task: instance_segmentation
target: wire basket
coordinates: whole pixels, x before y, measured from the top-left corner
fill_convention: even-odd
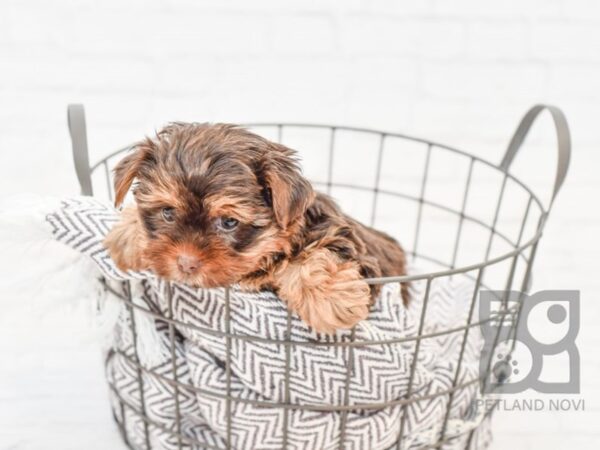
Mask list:
[[[528,292],[537,247],[552,204],[566,177],[571,151],[569,130],[563,113],[557,107],[538,105],[528,111],[517,128],[500,163],[492,163],[469,153],[441,144],[400,134],[353,127],[278,123],[249,125],[249,129],[300,151],[300,155],[309,167],[308,176],[316,187],[342,199],[342,207],[360,220],[392,234],[404,245],[411,264],[425,270],[407,275],[366,280],[371,284],[410,282],[425,284],[418,335],[412,337],[414,352],[406,396],[389,402],[363,405],[318,406],[318,411],[336,411],[343,415],[354,409],[374,410],[400,405],[404,408],[423,399],[411,391],[421,342],[433,336],[456,334],[462,336],[458,364],[452,387],[438,394],[449,397],[448,406],[459,389],[475,384],[484,392],[492,369],[492,356],[499,341],[499,331],[492,343],[491,352],[478,376],[470,380],[459,380],[458,373],[469,332],[487,322],[503,323],[510,316],[511,332],[515,334],[524,296],[518,302],[509,302],[506,294],[501,299],[501,307],[486,317],[476,317],[476,302],[482,290]],[[553,119],[558,143],[558,165],[550,202],[546,207],[529,187],[509,172],[512,163],[532,125],[542,111],[548,111]],[[111,168],[130,147],[121,148],[90,166],[87,146],[84,111],[82,105],[69,105],[68,114],[76,172],[84,195],[99,195],[113,199]],[[424,335],[425,313],[431,285],[434,281],[459,276],[470,278],[475,286],[466,321],[448,329]],[[161,426],[146,415],[144,376],[155,376],[140,363],[136,339],[127,357],[137,369],[136,381],[142,408],[134,408],[117,395],[122,418],[127,411],[141,421],[145,438],[142,448],[152,449],[149,428]],[[132,332],[135,336],[135,309],[168,326],[173,353],[175,332],[189,325],[170,317],[146,310],[134,304],[130,295],[120,296],[129,309]],[[227,341],[226,369],[228,386],[225,396],[228,413],[235,402],[253,402],[237,398],[231,394],[231,342],[241,337],[226,330],[212,332]],[[179,398],[175,398],[177,424],[170,432],[176,440],[179,448],[224,448],[191,440],[181,432]],[[286,353],[285,382],[289,391],[290,351],[297,343],[290,340],[290,322],[288,318],[287,339],[279,341]],[[289,401],[271,402],[269,406],[283,408],[286,419],[289,411],[311,408]],[[447,411],[436,442],[426,448],[440,448],[452,438],[446,435]],[[186,386],[173,366],[172,381],[176,396]],[[225,448],[232,449],[231,430],[235,418],[228,414]],[[339,432],[339,449],[345,449],[346,421],[342,420]],[[125,442],[131,448],[139,448],[130,441],[123,420],[117,420]],[[330,342],[351,352],[357,343],[352,339],[344,342]],[[404,413],[397,441],[393,448],[403,448]],[[281,449],[290,448],[286,426],[284,419]],[[403,345],[397,341],[359,343],[376,346]],[[471,441],[476,429],[467,430],[466,448],[472,448]],[[346,395],[350,387],[347,376],[345,385]]]

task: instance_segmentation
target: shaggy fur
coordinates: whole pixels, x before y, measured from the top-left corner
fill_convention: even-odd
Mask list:
[[[299,169],[294,151],[233,125],[173,123],[162,130],[152,139],[148,138],[136,145],[134,151],[121,160],[115,170],[116,205],[120,206],[135,179],[134,195],[137,205],[124,208],[122,221],[113,228],[105,243],[117,265],[124,270],[151,270],[163,278],[202,287],[218,287],[238,283],[245,288],[254,290],[271,289],[315,331],[330,333],[339,328],[350,328],[368,315],[369,306],[379,290],[362,281],[366,277],[394,276],[406,274],[405,254],[399,244],[386,234],[365,226],[343,214],[330,197],[314,191]],[[407,286],[402,286],[404,303],[408,301]]]

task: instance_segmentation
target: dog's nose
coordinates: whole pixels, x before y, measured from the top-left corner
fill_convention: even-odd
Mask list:
[[[199,259],[193,256],[188,255],[184,254],[185,255],[179,255],[177,261],[178,267],[181,272],[188,274],[192,274],[200,267],[200,263]]]

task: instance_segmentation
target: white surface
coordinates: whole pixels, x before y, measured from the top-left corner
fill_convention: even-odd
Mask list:
[[[566,288],[582,290],[582,325],[578,341],[582,362],[582,396],[586,401],[586,413],[507,412],[497,415],[495,449],[532,449],[595,448],[600,437],[598,330],[600,306],[596,299],[600,285],[597,270],[600,183],[598,177],[600,136],[597,123],[600,116],[600,4],[589,0],[433,1],[275,1],[83,1],[9,1],[0,4],[0,190],[3,196],[27,191],[61,196],[76,193],[77,185],[71,161],[65,115],[67,102],[84,102],[88,110],[91,160],[172,120],[245,121],[268,120],[326,122],[371,126],[414,134],[449,143],[496,161],[525,108],[536,102],[556,103],[565,110],[573,131],[574,155],[569,177],[554,210],[538,253],[534,290]],[[36,315],[28,325],[23,314],[15,313],[28,302],[1,291],[0,449],[41,449],[120,448],[118,433],[111,422],[97,344],[81,339],[88,327],[83,310],[67,312],[56,302],[57,312]],[[519,174],[532,180],[533,187],[546,187],[555,161],[549,156],[548,119],[537,128],[526,155],[518,159]],[[31,269],[33,261],[20,268],[3,250],[0,270],[7,278]]]

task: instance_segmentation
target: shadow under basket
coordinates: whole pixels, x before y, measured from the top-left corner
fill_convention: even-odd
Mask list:
[[[218,327],[200,326],[182,316],[175,302],[178,287],[157,280],[158,290],[164,294],[162,307],[136,302],[132,282],[103,283],[122,303],[124,311],[117,340],[106,356],[107,374],[115,418],[127,447],[138,449],[318,449],[487,448],[494,402],[481,401],[500,391],[506,375],[495,372],[494,356],[512,353],[523,303],[527,299],[537,247],[553,202],[567,174],[571,150],[569,130],[563,113],[554,106],[536,105],[523,118],[498,165],[463,151],[427,140],[389,132],[342,126],[273,123],[247,125],[252,131],[299,150],[307,174],[316,188],[332,194],[349,214],[396,237],[406,250],[412,269],[409,275],[366,280],[371,284],[385,285],[390,292],[402,282],[410,282],[415,305],[412,312],[413,332],[378,336],[353,330],[331,337],[298,338],[297,318],[282,316],[278,338],[239,331],[234,318],[239,292],[233,287],[204,293],[208,306],[212,301],[223,315]],[[550,200],[546,206],[527,185],[510,173],[511,165],[537,116],[547,110],[554,122],[558,146],[558,166]],[[122,148],[93,164],[89,163],[84,111],[82,105],[69,105],[68,116],[76,171],[83,194],[113,200],[111,168],[132,146]],[[356,379],[364,371],[363,388],[381,367],[364,368],[382,351],[401,356],[394,396],[376,402],[362,399]],[[330,355],[343,370],[323,383],[331,388],[319,393],[319,401],[310,401],[311,392],[299,393],[299,356]],[[454,346],[455,355],[444,373],[448,383],[434,391],[420,367],[432,341]],[[148,363],[140,353],[140,322],[153,324],[165,349],[160,363]],[[429,327],[435,299],[445,295],[452,308],[461,308],[460,320],[437,327]],[[266,352],[265,361],[244,367],[239,354],[249,348],[274,352],[272,359]],[[218,357],[190,347],[188,337],[196,335],[220,348]],[[244,386],[245,380],[277,380],[259,396],[249,395]],[[462,280],[470,286],[465,302],[455,301],[445,288]],[[191,356],[215,369],[215,380],[197,382],[208,372],[185,364]],[[476,346],[477,370],[464,370],[473,336],[481,336]],[[492,293],[498,307],[482,308],[482,292]],[[435,418],[425,431],[419,428],[419,417]],[[374,427],[365,438],[358,423]],[[468,392],[470,403],[455,407]],[[211,381],[221,383],[222,390],[210,389]],[[267,361],[280,361],[272,373]],[[404,307],[396,305],[394,311],[405,315]],[[247,423],[254,416],[259,424]]]

